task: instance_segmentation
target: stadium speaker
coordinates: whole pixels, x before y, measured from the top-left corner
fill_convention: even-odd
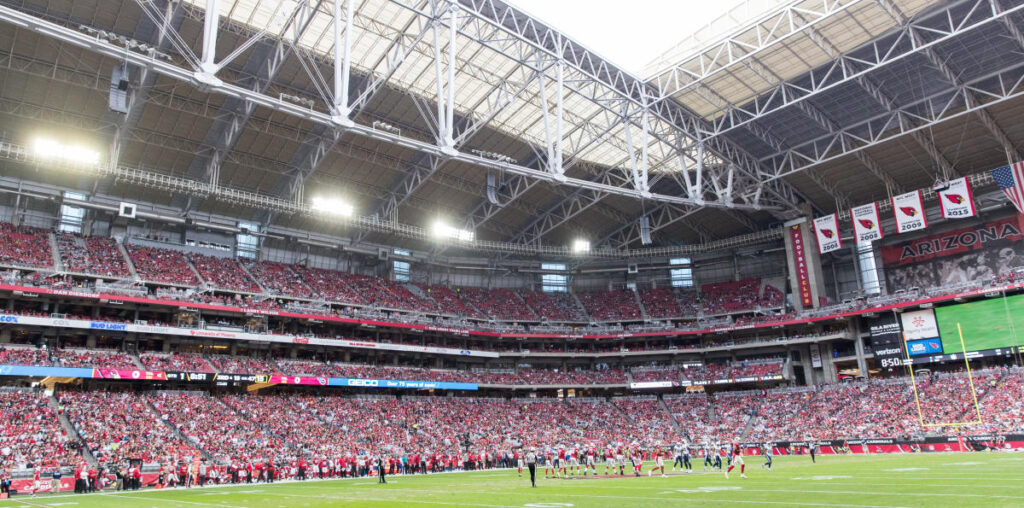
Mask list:
[[[126,79],[122,78],[118,83],[118,87],[117,85],[118,90],[123,91],[127,91],[129,87],[129,81]]]
[[[640,225],[641,241],[643,245],[648,245],[652,243],[651,236],[651,230],[649,217],[645,215],[640,218]]]
[[[384,261],[388,260],[389,258],[389,252],[387,249],[383,248],[378,248],[378,259]]]
[[[636,264],[629,264],[627,267],[627,273],[630,274],[637,274],[639,270],[638,269],[638,265]]]
[[[134,219],[136,216],[136,205],[132,203],[120,202],[119,211],[118,215],[121,217],[130,218]]]

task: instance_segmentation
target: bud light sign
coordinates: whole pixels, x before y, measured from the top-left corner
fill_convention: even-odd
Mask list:
[[[939,338],[934,338],[907,342],[908,352],[910,356],[915,356],[935,354],[942,354],[943,350],[941,342]]]

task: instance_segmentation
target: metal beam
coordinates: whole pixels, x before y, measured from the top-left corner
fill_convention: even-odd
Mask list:
[[[1024,4],[1019,4],[1007,9],[1002,8],[996,0],[960,0],[941,9],[905,23],[895,31],[850,52],[839,56],[828,64],[812,70],[801,78],[799,84],[794,80],[781,83],[743,105],[729,105],[726,109],[709,113],[708,117],[713,119],[707,132],[711,136],[716,137],[827,91],[832,90],[885,66],[921,53],[926,49],[954,39],[967,32],[985,27],[991,23],[1007,18],[1009,14],[1024,10]]]
[[[999,143],[1006,155],[1009,164],[1022,159],[1022,153],[1010,140],[1006,133],[998,124],[989,112],[983,109],[975,109],[975,114],[979,120]],[[924,54],[933,67],[939,70],[946,80],[953,85],[960,87],[964,86],[963,80],[939,55],[935,46],[928,46],[923,49]],[[891,17],[902,25],[910,21],[896,5],[889,0],[877,0]],[[977,107],[981,103],[973,92],[968,91],[964,95],[968,107]],[[1021,34],[1008,16],[1002,18],[1003,23],[1015,38]],[[946,179],[950,179],[955,175],[952,166],[945,160],[946,164],[940,164]],[[925,43],[921,33],[914,33],[915,40],[920,44]],[[999,8],[998,2],[994,2],[992,7]]]
[[[953,87],[901,106],[897,110],[885,112],[852,125],[843,126],[840,130],[808,141],[792,148],[766,156],[762,159],[773,171],[772,179],[782,178],[855,153],[899,137],[930,128],[945,121],[973,113],[978,110],[996,105],[1024,95],[1024,62],[1017,62],[1008,68],[994,73],[979,77],[960,87]],[[986,98],[987,102],[971,106],[967,93]]]

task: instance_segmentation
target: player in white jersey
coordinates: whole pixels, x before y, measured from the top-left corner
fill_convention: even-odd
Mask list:
[[[672,471],[675,472],[678,466],[681,470],[683,467],[683,461],[682,452],[683,446],[681,442],[677,442],[673,447],[673,452],[674,460],[673,467]]]

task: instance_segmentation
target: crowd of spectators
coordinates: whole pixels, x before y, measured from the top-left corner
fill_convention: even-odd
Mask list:
[[[192,458],[196,451],[193,447],[181,440],[171,428],[159,421],[142,396],[132,393],[81,392],[61,392],[58,399],[61,407],[92,454],[100,463],[115,464],[127,463],[128,459],[140,459],[146,464],[162,463],[166,464]]]
[[[627,289],[617,290],[582,292],[577,294],[584,307],[591,318],[596,321],[639,320],[641,316],[641,312],[637,302],[637,297],[634,291]]]
[[[676,318],[682,316],[683,312],[676,295],[675,291],[669,287],[656,287],[658,288],[645,289],[639,291],[640,298],[648,317],[657,319],[670,318]]]
[[[131,261],[138,275],[141,279],[154,282],[187,286],[199,286],[199,281],[195,273],[189,265],[185,255],[179,251],[171,249],[163,249],[131,244],[125,245]]]
[[[293,270],[300,277],[302,282],[313,291],[313,294],[325,300],[343,303],[366,304],[365,299],[346,283],[344,276],[341,271],[318,268],[309,268],[298,266],[292,266]]]
[[[632,369],[630,373],[633,382],[680,381],[680,373],[678,368],[672,367],[662,367],[660,368],[646,368]]]
[[[513,290],[507,289],[492,289],[465,287],[458,290],[460,297],[491,319],[513,321],[536,320],[537,316]]]
[[[585,310],[578,304],[573,295],[567,292],[545,292],[521,290],[517,293],[534,311],[538,317],[551,321],[583,322],[588,320]]]
[[[158,371],[185,372],[210,373],[216,372],[213,366],[199,354],[195,353],[144,353],[139,355],[139,359],[146,369]],[[227,371],[233,373],[236,371]]]
[[[64,270],[71,272],[84,273],[117,278],[130,278],[131,274],[124,256],[113,238],[98,236],[82,236],[60,231],[57,235],[57,244]]]
[[[476,309],[466,305],[462,300],[457,292],[448,286],[430,285],[421,286],[421,290],[437,303],[440,311],[444,313],[462,316],[468,316],[482,318],[484,317],[482,313]]]
[[[50,230],[26,226],[17,226],[4,222],[0,222],[0,264],[38,268],[53,268],[54,262],[49,241]]]
[[[736,281],[729,281],[705,284],[701,286],[701,297],[702,309],[705,314],[719,314],[749,310],[754,308],[761,303],[761,278],[747,278]]]
[[[274,372],[278,370],[267,362],[259,359],[246,356],[236,356],[224,354],[215,354],[206,357],[209,362],[216,372],[236,374],[264,374]]]
[[[188,257],[207,285],[212,288],[253,293],[259,293],[260,289],[242,267],[237,260],[227,257],[219,257],[194,254]]]
[[[72,440],[60,426],[57,413],[43,394],[37,392],[19,391],[0,391],[0,471],[18,470],[33,467],[51,468],[55,466],[77,465],[80,459],[78,443]]]
[[[194,445],[210,453],[219,460],[225,461],[238,460],[256,460],[269,459],[278,455],[287,456],[285,440],[265,430],[260,423],[246,418],[215,398],[202,394],[165,392],[148,396],[147,400],[152,404],[161,419],[172,424]],[[265,425],[272,425],[274,421],[266,421]],[[257,399],[253,398],[251,402],[255,403]]]
[[[139,369],[131,354],[120,351],[97,349],[55,349],[51,351],[52,358],[56,360],[55,364],[63,367],[84,368],[105,368],[134,370]]]
[[[271,294],[304,298],[315,298],[314,294],[297,273],[287,264],[262,261],[248,264],[247,269],[265,290]]]
[[[52,364],[48,350],[40,348],[30,347],[6,346],[0,346],[0,365],[50,366]]]

